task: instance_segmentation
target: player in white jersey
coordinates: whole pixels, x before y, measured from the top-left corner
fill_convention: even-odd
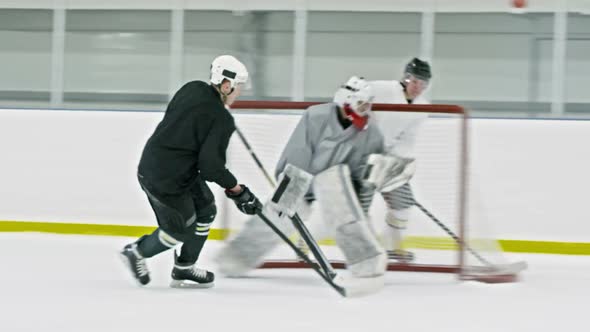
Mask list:
[[[373,97],[370,87],[364,79],[353,76],[335,93],[334,102],[310,107],[306,110],[284,149],[276,169],[277,178],[284,180],[288,174],[290,183],[296,182],[291,174],[302,172],[311,179],[312,185],[304,188],[295,205],[300,216],[305,219],[312,201],[320,207],[323,222],[345,256],[347,267],[353,277],[379,279],[384,274],[387,260],[386,253],[370,228],[366,214],[375,190],[363,182],[366,160],[370,154],[384,154],[384,141],[370,110]],[[242,275],[260,264],[265,255],[282,241],[257,216],[247,221],[242,230],[218,254],[219,271],[231,276]],[[265,204],[263,212],[284,234],[291,234],[295,230],[286,214],[271,209],[274,198]]]
[[[375,94],[374,103],[403,104],[430,104],[422,95],[427,88],[432,75],[429,63],[414,57],[406,66],[401,81],[372,81],[370,84]],[[405,262],[412,261],[414,257],[413,253],[402,249],[402,231],[406,229],[411,208],[414,204],[414,198],[411,186],[409,182],[392,191],[381,191],[387,206],[387,212],[385,220],[388,226],[383,237],[383,241],[388,253],[389,258]],[[384,134],[387,153],[404,158],[414,158],[414,149],[417,133],[420,126],[428,116],[424,113],[399,113],[393,114],[389,112],[376,112],[377,122]]]

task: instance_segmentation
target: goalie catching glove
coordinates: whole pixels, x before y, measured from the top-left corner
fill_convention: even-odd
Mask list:
[[[411,158],[405,158],[390,154],[386,155],[380,154],[371,154],[368,159],[364,178],[367,182],[375,185],[376,189],[381,192],[388,192],[397,189],[409,181],[415,173],[415,159]]]
[[[239,185],[243,188],[239,193],[235,194],[228,190],[224,191],[227,197],[233,200],[239,210],[244,213],[250,215],[254,215],[258,211],[262,209],[262,204],[252,192],[244,185]]]

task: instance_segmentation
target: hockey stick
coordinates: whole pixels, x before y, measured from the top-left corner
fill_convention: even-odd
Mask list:
[[[527,268],[526,262],[522,261],[512,263],[504,264],[494,264],[483,258],[480,254],[463,242],[463,247],[475,257],[489,269],[487,270],[479,270],[479,272],[483,272],[488,274],[491,272],[498,275],[514,275],[519,272]],[[443,223],[439,220],[423,206],[414,200],[415,205],[459,244],[461,244],[461,241],[457,235],[453,232]],[[474,271],[478,272],[478,270]]]
[[[333,279],[337,274],[333,269],[327,258],[323,253],[307,228],[303,222],[298,215],[299,214],[294,214],[291,218],[294,226],[298,231],[315,258],[326,274],[328,276]]]
[[[336,275],[336,274],[328,260],[323,253],[307,228],[297,213],[296,213],[290,218],[294,226],[299,233],[318,262],[324,271],[326,276],[328,276],[333,279]],[[242,142],[252,157],[253,159],[272,187],[276,187],[276,184],[272,178],[266,170],[264,166],[255,153],[245,136],[236,125],[236,130]]]
[[[334,283],[333,279],[328,275],[321,271],[319,266],[315,263],[300,249],[280,230],[263,214],[261,210],[258,210],[256,214],[286,243],[295,251],[298,256],[311,266],[311,268],[315,271],[334,289],[341,295],[345,297],[347,296],[346,289]]]
[[[242,142],[259,168],[273,188],[274,187],[276,186],[275,182],[266,170],[257,156],[252,149],[246,138],[237,126],[236,127],[236,131],[238,134]]]
[[[458,244],[463,243],[464,248],[469,252],[481,262],[486,265],[491,266],[495,266],[484,258],[477,252],[465,243],[452,231],[442,222],[437,218],[428,210],[422,205],[418,202],[414,200],[414,204],[425,214],[442,229]]]

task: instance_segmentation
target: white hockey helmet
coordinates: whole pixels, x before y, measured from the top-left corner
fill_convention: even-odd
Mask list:
[[[222,83],[224,79],[229,81],[232,89],[238,84],[246,84],[248,80],[248,72],[244,64],[231,55],[221,55],[214,59],[211,65],[211,73],[210,82],[213,84],[218,85]]]
[[[346,109],[348,108],[360,116],[367,116],[370,109],[370,105],[374,98],[373,92],[367,81],[361,77],[353,76],[335,92],[333,101],[339,106]]]

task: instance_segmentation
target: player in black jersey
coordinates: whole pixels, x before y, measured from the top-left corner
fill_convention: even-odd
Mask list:
[[[172,287],[194,287],[203,288],[213,286],[214,276],[212,272],[197,267],[196,262],[208,236],[210,226],[216,215],[214,196],[205,181],[214,182],[225,189],[227,196],[233,200],[241,211],[247,214],[254,214],[261,204],[245,185],[240,185],[234,176],[226,167],[226,152],[230,138],[235,129],[234,119],[226,107],[231,105],[240,94],[242,86],[249,79],[246,67],[233,56],[221,55],[212,62],[210,83],[195,81],[187,83],[177,92],[169,103],[163,119],[145,145],[138,168],[138,180],[155,213],[159,227],[153,233],[143,236],[136,241],[125,246],[121,253],[134,276],[142,286],[151,282],[145,260],[182,243],[180,255],[175,255],[175,263],[172,272]]]

